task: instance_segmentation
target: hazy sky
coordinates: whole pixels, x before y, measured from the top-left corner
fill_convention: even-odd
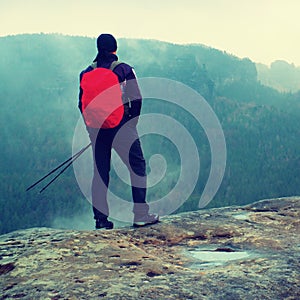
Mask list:
[[[103,32],[113,33],[118,38],[123,37],[157,39],[177,43],[198,43],[213,47],[241,57],[247,57],[256,62],[262,62],[267,64],[278,59],[283,59],[300,67],[300,0],[144,0],[32,0],[0,0],[0,36],[23,33],[53,32],[66,34],[96,37]]]

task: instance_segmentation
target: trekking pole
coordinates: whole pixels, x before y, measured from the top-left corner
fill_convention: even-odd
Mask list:
[[[91,146],[91,143],[89,144],[71,157],[62,163],[58,166],[43,177],[26,189],[27,192],[45,179],[63,166],[67,164],[67,166],[53,179],[52,179],[50,183],[40,191],[40,193],[44,190],[60,175],[78,158],[81,154]]]
[[[72,160],[65,166],[66,167],[62,169],[50,182],[39,191],[39,193],[41,193],[55,181],[69,166],[87,149],[88,148],[85,148],[83,149],[75,155],[74,155]]]

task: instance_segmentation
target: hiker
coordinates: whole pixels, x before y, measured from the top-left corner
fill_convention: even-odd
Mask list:
[[[94,128],[85,120],[87,130],[92,144],[94,163],[94,172],[92,184],[92,199],[94,218],[96,221],[96,229],[113,229],[113,223],[108,220],[109,212],[107,197],[111,159],[111,150],[114,149],[126,165],[130,173],[131,185],[133,201],[134,226],[143,226],[156,223],[159,219],[157,215],[149,213],[149,206],[146,202],[146,165],[138,134],[136,127],[141,110],[142,98],[133,68],[127,64],[122,62],[120,63],[116,54],[117,48],[117,40],[110,34],[101,34],[97,39],[97,46],[98,52],[93,64],[80,73],[80,78],[79,109],[84,116],[83,98],[84,96],[84,90],[82,86],[83,78],[89,73],[96,69],[99,70],[108,69],[114,71],[110,73],[115,74],[118,82],[117,87],[121,86],[122,98],[128,100],[121,102],[121,122],[116,126],[107,125],[106,128]],[[116,142],[114,141],[117,134]]]

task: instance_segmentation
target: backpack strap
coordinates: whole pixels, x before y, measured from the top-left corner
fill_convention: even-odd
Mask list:
[[[97,62],[93,62],[90,66],[91,67],[94,69],[98,68],[97,67]]]
[[[120,61],[113,61],[111,64],[110,68],[109,69],[113,71],[118,65],[122,64],[122,62]]]
[[[113,71],[119,64],[123,64],[122,63],[121,61],[113,61],[111,64],[109,69]],[[89,66],[93,68],[91,69],[96,69],[97,67],[97,62],[94,62]]]

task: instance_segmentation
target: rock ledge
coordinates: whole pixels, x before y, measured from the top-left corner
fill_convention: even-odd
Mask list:
[[[300,196],[276,199],[264,200],[242,207],[232,207],[197,211],[164,217],[159,224],[138,229],[124,228],[107,231],[84,231],[58,230],[46,228],[36,228],[14,232],[0,236],[0,275],[1,299],[173,299],[300,299],[299,279],[299,268]]]

